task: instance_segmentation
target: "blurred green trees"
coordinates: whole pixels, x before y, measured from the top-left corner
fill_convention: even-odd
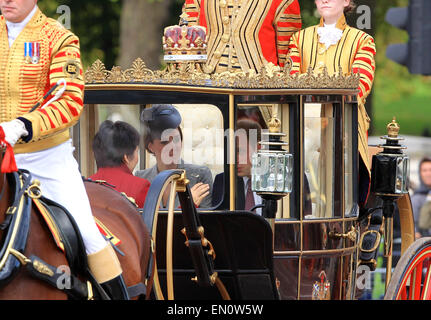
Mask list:
[[[374,93],[372,121],[374,122],[375,132],[372,134],[379,135],[385,133],[387,124],[395,115],[400,125],[402,135],[422,135],[431,131],[431,116],[429,111],[431,104],[431,77],[410,74],[406,68],[387,59],[385,54],[387,45],[397,43],[405,43],[409,40],[407,32],[396,28],[385,22],[384,19],[387,9],[391,7],[402,7],[408,5],[408,0],[403,0],[377,1],[375,9],[378,19],[375,39],[378,52],[376,56],[376,76],[373,89]]]
[[[62,12],[57,13],[57,9],[61,5],[67,5],[70,9],[71,29],[80,39],[82,55],[82,59],[85,66],[89,65],[97,59],[104,61],[108,65],[112,66],[115,62],[119,52],[119,19],[122,5],[121,0],[93,0],[89,1],[83,0],[42,0],[38,1],[39,8],[48,16],[55,19],[61,18]]]

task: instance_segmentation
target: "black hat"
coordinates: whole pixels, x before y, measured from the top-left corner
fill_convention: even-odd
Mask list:
[[[164,104],[156,104],[150,108],[143,110],[141,116],[141,120],[144,124],[150,130],[152,138],[160,138],[163,131],[169,129],[174,129],[178,128],[181,123],[182,119],[180,114],[176,108],[172,105]]]

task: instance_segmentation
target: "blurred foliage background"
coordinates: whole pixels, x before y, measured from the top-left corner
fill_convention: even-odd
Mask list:
[[[135,58],[140,57],[145,61],[148,67],[157,69],[162,66],[161,38],[164,27],[177,23],[184,0],[39,0],[39,7],[49,16],[56,19],[62,18],[63,12],[56,12],[60,5],[67,5],[70,9],[71,30],[80,37],[83,63],[86,69],[97,59],[101,59],[109,70],[115,64],[127,69]],[[431,136],[431,123],[428,109],[431,99],[431,77],[410,74],[406,68],[395,63],[386,58],[385,53],[388,44],[408,42],[407,32],[398,29],[385,22],[385,14],[390,7],[407,6],[409,0],[356,0],[357,5],[366,4],[372,9],[372,30],[368,30],[375,37],[377,49],[376,62],[376,76],[371,99],[370,114],[373,124],[369,135],[380,135],[385,133],[386,124],[395,116],[400,124],[403,135],[418,135]],[[319,19],[316,13],[314,1],[306,0],[300,0],[304,28],[318,23]],[[350,17],[349,22],[354,24],[355,18]]]

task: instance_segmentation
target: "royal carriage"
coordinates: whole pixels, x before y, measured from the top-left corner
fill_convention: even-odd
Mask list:
[[[358,105],[356,97],[359,78],[355,75],[338,74],[331,76],[325,72],[316,76],[311,70],[303,76],[291,76],[287,70],[269,64],[258,73],[248,72],[207,75],[202,71],[204,48],[197,43],[191,52],[180,46],[179,52],[166,52],[168,65],[164,71],[149,70],[141,59],[135,60],[129,69],[114,67],[109,71],[101,61],[96,62],[86,71],[85,108],[79,124],[73,133],[82,174],[87,177],[96,170],[91,150],[91,141],[100,123],[109,117],[114,120],[119,113],[125,120],[140,128],[139,116],[142,110],[154,104],[173,104],[183,116],[184,147],[183,154],[184,161],[207,166],[214,177],[220,173],[224,173],[224,189],[222,200],[211,207],[196,209],[191,201],[186,171],[172,170],[160,173],[152,184],[142,214],[153,238],[152,247],[154,254],[150,269],[154,271],[153,296],[159,299],[356,299],[361,291],[357,281],[359,268],[375,269],[375,255],[382,234],[388,266],[387,277],[387,298],[430,298],[428,253],[423,254],[430,241],[410,246],[414,241],[414,227],[410,202],[406,186],[408,160],[402,150],[394,121],[380,148],[369,150],[374,153],[372,190],[376,199],[375,206],[361,211],[358,205]],[[237,209],[237,182],[236,121],[241,118],[250,118],[259,122],[269,138],[261,144],[267,146],[255,155],[254,170],[266,165],[278,175],[278,184],[254,185],[255,190],[266,200],[260,214]],[[392,251],[392,216],[399,213],[402,239],[402,257],[392,277],[391,261]],[[154,159],[142,148],[139,165],[141,170],[154,165]],[[160,207],[161,196],[167,188],[172,190],[168,208]],[[175,209],[172,201],[177,192],[182,208]],[[172,40],[167,33],[166,43]]]

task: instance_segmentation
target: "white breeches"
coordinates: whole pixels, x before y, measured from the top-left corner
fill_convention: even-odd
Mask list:
[[[73,156],[74,148],[70,139],[69,141],[49,149],[31,153],[19,154],[15,155],[16,162],[19,169],[24,169],[29,170],[32,175],[32,179],[36,179],[40,180],[42,195],[58,203],[67,209],[74,218],[81,232],[87,254],[91,254],[100,251],[108,244],[101,234],[95,223],[88,198],[77,162]]]

